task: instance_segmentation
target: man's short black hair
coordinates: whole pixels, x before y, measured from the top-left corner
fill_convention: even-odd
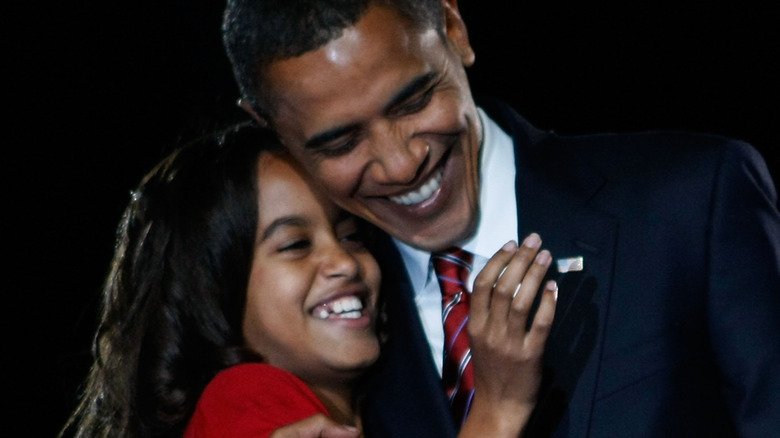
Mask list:
[[[372,5],[381,5],[393,9],[403,17],[423,28],[433,28],[443,34],[443,16],[441,0],[228,0],[224,12],[222,30],[223,40],[241,95],[257,113],[264,117],[271,116],[263,104],[267,102],[268,90],[263,88],[262,75],[264,68],[274,61],[295,57],[316,49],[341,35],[344,29],[355,24]]]

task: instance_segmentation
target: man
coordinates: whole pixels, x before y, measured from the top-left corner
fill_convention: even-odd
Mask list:
[[[276,130],[282,141],[340,206],[378,225],[392,237],[398,254],[390,247],[381,262],[386,276],[400,280],[389,297],[390,341],[363,419],[367,436],[455,436],[457,429],[439,380],[444,346],[440,297],[430,255],[456,245],[476,255],[475,268],[506,241],[536,232],[560,262],[559,301],[545,359],[545,379],[527,436],[770,436],[780,429],[780,305],[780,222],[775,191],[763,161],[749,145],[711,136],[667,133],[565,137],[537,130],[501,102],[474,103],[465,72],[475,59],[456,0],[405,1],[291,2],[229,0],[224,23],[225,42],[243,97],[242,106],[260,122]],[[538,235],[532,234],[525,244],[540,245]]]

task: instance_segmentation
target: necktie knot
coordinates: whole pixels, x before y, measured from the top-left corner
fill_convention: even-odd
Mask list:
[[[473,254],[459,248],[452,248],[442,252],[432,254],[432,261],[443,295],[445,299],[450,298],[454,295],[469,289],[467,284],[469,275],[472,269],[473,259]]]

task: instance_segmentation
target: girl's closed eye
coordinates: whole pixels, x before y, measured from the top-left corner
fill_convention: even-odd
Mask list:
[[[356,230],[344,236],[340,240],[342,244],[351,249],[361,249],[365,247],[366,242],[366,238],[365,233],[359,230]]]
[[[300,252],[308,250],[311,246],[311,240],[304,238],[297,238],[295,239],[290,239],[286,241],[279,246],[277,252],[288,253]]]

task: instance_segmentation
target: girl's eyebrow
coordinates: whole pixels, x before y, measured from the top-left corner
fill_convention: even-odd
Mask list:
[[[260,242],[265,241],[278,230],[283,227],[287,226],[298,227],[303,227],[308,225],[308,221],[300,216],[284,216],[276,219],[264,229],[260,237]]]

